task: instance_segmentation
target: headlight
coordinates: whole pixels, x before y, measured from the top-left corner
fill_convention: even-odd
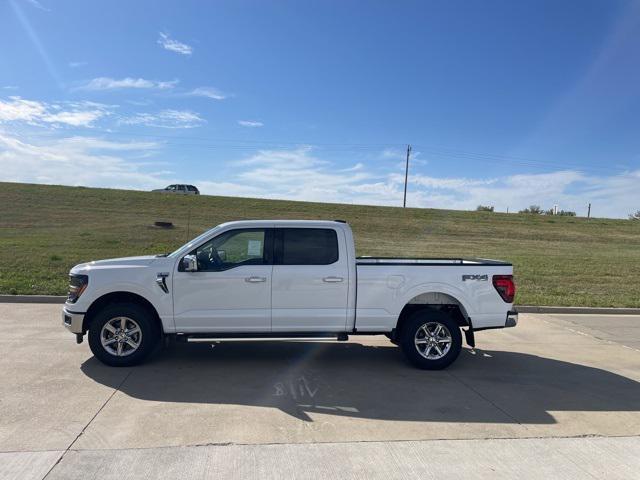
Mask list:
[[[70,303],[75,303],[87,287],[88,283],[88,275],[69,274],[70,279],[69,284],[69,291],[67,301]]]

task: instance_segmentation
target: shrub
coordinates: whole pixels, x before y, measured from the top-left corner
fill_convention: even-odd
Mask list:
[[[544,213],[540,206],[536,205],[531,205],[529,207],[519,211],[519,213],[534,214],[542,214]]]
[[[571,211],[560,210],[557,214],[557,215],[562,216],[568,216],[575,217],[577,212]]]
[[[555,215],[560,216],[570,216],[574,217],[576,216],[576,212],[571,211],[559,210]],[[553,209],[550,209],[546,211],[543,213],[546,215],[554,215],[554,214]]]
[[[476,211],[480,211],[493,212],[494,210],[494,206],[490,206],[478,205],[476,209]]]

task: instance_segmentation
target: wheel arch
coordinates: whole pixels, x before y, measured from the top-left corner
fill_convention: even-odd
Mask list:
[[[163,325],[157,310],[151,302],[139,294],[127,291],[118,291],[105,294],[94,300],[88,309],[84,317],[83,324],[83,332],[88,331],[91,323],[98,312],[108,305],[116,303],[134,303],[140,305],[149,312],[158,326],[160,332],[164,332]]]
[[[446,313],[454,319],[460,327],[465,327],[470,326],[469,313],[464,303],[452,294],[441,291],[429,291],[415,295],[406,302],[398,317],[395,331],[399,332],[402,328],[403,323],[415,312],[421,310],[434,310]]]

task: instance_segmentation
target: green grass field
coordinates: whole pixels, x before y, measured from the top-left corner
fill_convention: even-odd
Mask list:
[[[355,231],[358,255],[403,256],[442,256],[495,258],[513,262],[519,289],[517,299],[518,304],[546,305],[640,307],[640,223],[624,220],[592,219],[426,209],[409,209],[206,196],[186,197],[132,191],[7,183],[0,183],[0,294],[66,294],[68,269],[78,263],[96,259],[171,251],[192,237],[221,222],[242,219],[345,219]],[[154,221],[172,221],[176,228],[164,230],[151,227]]]

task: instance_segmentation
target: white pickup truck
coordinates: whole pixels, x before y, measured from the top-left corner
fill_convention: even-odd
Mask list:
[[[113,366],[130,366],[143,360],[164,340],[207,342],[293,338],[333,338],[346,341],[349,335],[385,334],[402,349],[409,361],[423,369],[443,369],[456,359],[462,347],[462,330],[469,345],[474,347],[474,331],[516,326],[517,315],[512,306],[515,293],[511,264],[493,260],[380,258],[356,257],[352,229],[343,221],[265,221],[226,222],[206,232],[170,254],[95,261],[75,266],[70,273],[70,291],[62,313],[63,325],[76,335],[79,344],[87,331],[92,352],[100,361]]]

